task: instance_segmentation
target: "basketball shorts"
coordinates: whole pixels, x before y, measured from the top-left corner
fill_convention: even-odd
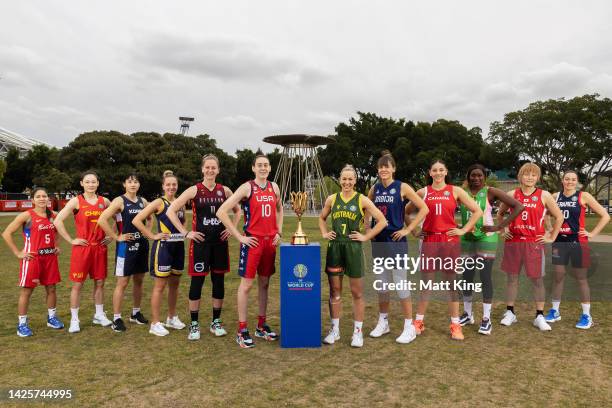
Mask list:
[[[61,280],[58,263],[58,257],[54,254],[47,255],[37,255],[31,260],[22,259],[20,265],[19,283],[18,286],[26,288],[33,288],[39,285],[47,286],[48,285],[54,285],[60,282]]]
[[[442,271],[446,273],[455,273],[455,263],[461,254],[461,245],[459,236],[449,236],[445,233],[428,233],[422,241],[420,253],[421,255],[421,272],[427,272]]]
[[[274,236],[254,236],[258,241],[257,247],[249,247],[245,245],[240,245],[240,251],[238,271],[239,276],[249,279],[254,279],[256,275],[268,277],[275,273],[276,246],[273,244]]]
[[[115,275],[119,277],[126,277],[147,272],[148,270],[149,243],[146,239],[136,240],[137,241],[128,242],[126,241],[117,243],[117,250]]]
[[[158,240],[153,243],[150,256],[150,274],[154,277],[164,278],[173,275],[181,276],[184,267],[185,251],[183,241],[162,241]]]
[[[70,265],[70,280],[74,282],[84,282],[88,275],[91,279],[98,280],[104,280],[107,276],[107,246],[97,243],[91,243],[87,246],[72,245],[72,249]]]
[[[364,267],[363,254],[361,242],[351,241],[340,241],[330,240],[328,246],[326,260],[326,274],[333,276],[338,276],[343,274],[351,278],[361,278],[365,276]]]
[[[519,240],[513,240],[504,242],[504,251],[501,265],[501,269],[508,274],[518,275],[524,266],[526,276],[530,278],[542,278],[545,274],[544,245],[533,241]]]
[[[189,251],[189,263],[188,272],[189,276],[207,276],[210,272],[217,273],[228,273],[230,268],[229,259],[229,249],[227,241],[217,242],[200,242],[191,241]]]
[[[552,244],[552,265],[560,265],[567,266],[571,262],[572,267],[577,268],[588,268],[591,266],[590,249],[587,242],[569,241],[557,241]]]

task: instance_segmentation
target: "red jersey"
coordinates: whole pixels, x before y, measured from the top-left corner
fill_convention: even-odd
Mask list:
[[[98,195],[96,203],[92,205],[85,199],[83,195],[78,195],[79,208],[74,215],[75,219],[76,233],[77,238],[86,239],[89,244],[99,244],[104,239],[105,235],[104,231],[97,225],[97,222],[99,217],[106,207],[103,197],[99,196]]]
[[[537,188],[531,195],[525,195],[519,187],[514,192],[514,198],[525,206],[519,217],[513,220],[509,227],[510,232],[513,236],[512,240],[535,241],[535,238],[545,235],[544,220],[546,209],[542,199],[542,190]]]
[[[424,220],[422,230],[426,233],[447,233],[450,229],[458,227],[455,220],[455,212],[457,207],[457,203],[453,193],[453,185],[448,184],[442,190],[436,190],[430,185],[426,187],[426,192],[423,199],[429,210],[429,212]]]
[[[256,181],[253,180],[249,181],[251,189],[249,197],[243,201],[242,205],[245,219],[244,230],[248,235],[265,236],[274,236],[278,231],[276,216],[277,197],[271,182],[267,181],[263,188],[257,185]]]
[[[221,242],[221,234],[226,228],[217,217],[216,212],[226,199],[225,189],[222,185],[217,183],[211,191],[201,182],[196,185],[197,191],[195,196],[192,200],[193,219],[192,224],[193,231],[203,232],[205,236],[205,242]]]
[[[50,255],[55,254],[55,242],[56,230],[51,219],[39,215],[33,210],[27,210],[32,220],[24,226],[23,231],[25,244],[24,247],[24,251],[36,253],[36,255]]]

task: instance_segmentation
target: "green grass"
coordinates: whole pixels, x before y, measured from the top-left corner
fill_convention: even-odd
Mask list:
[[[341,341],[336,345],[319,349],[281,349],[277,343],[257,342],[257,347],[250,350],[239,349],[232,337],[214,338],[204,330],[200,342],[187,342],[185,329],[160,339],[148,334],[148,327],[128,325],[128,332],[120,334],[92,325],[91,280],[85,284],[81,309],[82,333],[70,335],[65,331],[53,331],[45,326],[44,290],[39,288],[34,292],[29,313],[34,336],[23,340],[15,336],[18,262],[4,245],[0,250],[3,278],[0,287],[0,340],[2,360],[1,388],[71,388],[78,406],[301,406],[364,406],[381,407],[469,405],[492,406],[607,406],[612,399],[609,380],[612,373],[610,332],[612,309],[609,301],[593,303],[592,309],[597,325],[587,332],[573,328],[580,307],[576,301],[563,302],[562,308],[563,320],[555,324],[552,332],[541,333],[531,326],[533,307],[528,302],[517,305],[519,323],[508,329],[497,324],[505,308],[499,301],[493,306],[494,329],[491,337],[477,335],[477,326],[465,329],[466,339],[463,343],[452,342],[448,336],[448,321],[445,303],[433,302],[426,316],[427,331],[409,346],[394,343],[402,324],[398,304],[392,304],[391,322],[392,334],[377,340],[366,338],[362,350],[349,347],[352,322],[350,292],[345,290]],[[236,323],[235,293],[239,280],[235,272],[238,245],[231,241],[232,271],[226,278],[226,303],[223,314],[229,333],[234,332]],[[69,320],[69,282],[67,278],[70,248],[63,241],[60,265],[63,281],[58,287],[58,313],[66,324]],[[269,320],[274,327],[279,327],[279,279],[272,278]],[[377,319],[377,305],[373,289],[366,291],[367,305],[364,332],[368,333]],[[182,279],[179,303],[180,318],[188,321],[187,306],[188,277]],[[210,284],[206,280],[201,317],[203,323],[210,318]],[[303,224],[312,241],[321,241],[315,218],[305,218]],[[322,274],[321,314],[327,331],[327,283]],[[105,293],[106,312],[111,313],[111,294],[115,280],[111,273]],[[149,318],[151,280],[147,277],[143,312]],[[252,326],[256,315],[256,295],[251,293],[249,315]],[[286,240],[295,229],[295,218],[288,218],[284,229]],[[501,275],[496,275],[496,300],[503,298]],[[131,309],[131,294],[127,291],[123,309],[124,316]],[[11,218],[1,217],[0,228],[4,229]],[[480,318],[481,305],[475,304],[476,318]],[[569,291],[574,281],[567,279],[566,287]]]

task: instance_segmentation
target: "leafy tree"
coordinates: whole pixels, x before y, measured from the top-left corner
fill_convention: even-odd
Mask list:
[[[2,181],[6,170],[6,164],[5,160],[0,160],[0,185],[2,185]]]

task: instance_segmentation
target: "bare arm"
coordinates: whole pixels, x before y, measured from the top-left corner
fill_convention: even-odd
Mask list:
[[[402,183],[401,187],[402,189],[402,197],[408,199],[410,203],[406,206],[412,205],[418,212],[414,218],[410,222],[410,217],[405,215],[404,221],[406,226],[402,229],[393,233],[392,238],[395,242],[415,230],[417,226],[421,223],[429,212],[429,210],[427,206],[420,196],[406,183]]]
[[[70,235],[65,227],[64,222],[66,218],[79,208],[78,205],[78,197],[73,197],[67,202],[65,207],[58,213],[54,221],[54,224],[58,232],[62,237],[66,241],[72,245],[76,245],[87,246],[88,244],[86,240],[81,238],[77,238],[73,239]]]
[[[323,238],[330,240],[336,239],[336,235],[334,231],[328,231],[327,224],[327,218],[331,212],[331,208],[333,199],[333,195],[327,197],[323,208],[318,220],[319,228]]]
[[[545,207],[551,216],[555,219],[555,223],[553,224],[553,228],[549,236],[543,236],[537,238],[537,242],[544,243],[551,243],[555,241],[562,225],[564,220],[563,215],[561,211],[550,193],[546,191],[542,191],[542,200]]]
[[[366,233],[371,229],[372,221],[372,216],[369,212],[365,214],[364,223],[364,228]],[[372,202],[374,199],[374,184],[370,189],[367,196]]]
[[[459,202],[460,202],[472,213],[467,222],[462,228],[454,228],[448,231],[446,235],[453,236],[460,236],[464,235],[467,231],[472,231],[475,225],[478,221],[483,216],[483,212],[476,202],[462,189],[458,187],[454,186],[453,190]]]
[[[235,228],[238,229],[238,225],[240,221],[240,216],[242,212],[239,203],[232,208],[233,216],[232,220]],[[221,240],[226,241],[232,234],[225,228],[220,235]],[[225,196],[226,198],[230,197],[233,193],[228,187],[224,186]]]
[[[234,207],[239,204],[241,200],[248,198],[250,191],[250,186],[248,183],[244,183],[225,201],[217,211],[216,215],[230,233],[234,237],[243,244],[254,248],[258,243],[256,237],[249,237],[241,234],[230,218],[228,212]]]
[[[144,219],[150,219],[153,214],[156,214],[163,210],[164,204],[162,199],[158,198],[146,206],[141,212],[136,215],[132,221],[132,223],[147,239],[156,240],[168,239],[169,235],[160,231],[156,234],[153,233],[151,227],[144,224]]]
[[[13,240],[12,235],[20,229],[25,224],[31,219],[30,214],[26,211],[19,214],[6,228],[3,232],[2,236],[6,243],[9,248],[16,257],[20,259],[32,259],[36,253],[30,252],[26,252],[23,250],[19,250]]]
[[[277,236],[275,236],[273,243],[276,247],[279,244],[281,240],[283,224],[284,214],[283,207],[282,203],[280,199],[280,189],[276,183],[272,182],[272,185],[277,198],[276,203],[276,219],[278,231]]]
[[[108,236],[112,239],[120,242],[133,240],[133,234],[122,234],[118,235],[109,224],[109,220],[115,216],[115,215],[123,210],[123,199],[120,197],[116,197],[110,204],[102,213],[98,219],[97,223],[104,232]]]
[[[197,186],[194,185],[185,190],[181,195],[172,202],[168,209],[166,213],[169,219],[178,231],[187,237],[185,238],[194,239],[200,243],[203,238],[203,234],[198,233],[202,235],[201,239],[195,239],[195,235],[189,237],[188,231],[183,223],[179,219],[177,214],[180,210],[186,206],[187,202],[191,200],[196,196],[197,192]]]
[[[610,222],[610,216],[604,207],[590,194],[584,191],[581,195],[583,205],[587,206],[600,217],[600,219],[594,228],[589,232],[585,230],[582,230],[578,233],[582,236],[585,236],[591,238],[599,234],[604,227]]]
[[[352,231],[349,235],[349,239],[356,241],[369,241],[377,235],[386,227],[388,223],[384,215],[374,204],[370,199],[364,196],[360,196],[361,205],[365,213],[370,213],[372,217],[376,220],[375,226],[370,229],[366,234],[362,234],[358,231]]]
[[[518,217],[525,207],[517,200],[514,197],[507,194],[503,191],[499,189],[491,187],[488,190],[492,197],[499,200],[507,209],[512,208],[512,211],[509,216],[505,218],[495,226],[484,226],[480,229],[485,232],[494,232],[499,231],[507,227],[514,219]]]

